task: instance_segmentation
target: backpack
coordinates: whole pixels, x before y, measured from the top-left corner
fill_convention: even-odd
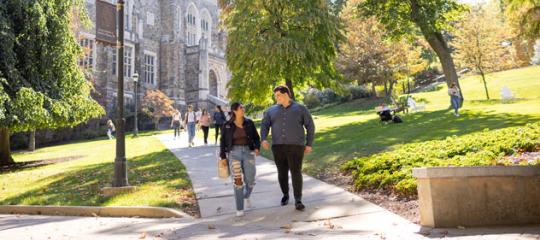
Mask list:
[[[404,121],[397,115],[395,115],[392,120],[393,120],[394,123],[401,123]]]

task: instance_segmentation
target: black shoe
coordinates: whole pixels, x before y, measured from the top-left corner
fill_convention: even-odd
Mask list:
[[[284,206],[288,204],[289,200],[289,196],[286,195],[282,197],[281,202],[281,206]]]
[[[301,201],[296,201],[296,202],[295,206],[296,210],[302,211],[306,208],[305,207]]]

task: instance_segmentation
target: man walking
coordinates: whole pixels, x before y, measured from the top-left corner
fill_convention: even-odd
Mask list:
[[[301,200],[303,180],[302,173],[302,163],[304,154],[308,154],[312,151],[315,129],[314,123],[311,115],[307,108],[291,99],[289,89],[285,86],[279,86],[274,89],[274,94],[277,104],[271,107],[264,113],[264,117],[261,126],[261,133],[262,145],[265,150],[269,150],[269,144],[267,139],[270,128],[272,135],[272,150],[278,173],[278,179],[283,196],[281,200],[281,206],[287,205],[289,201],[289,194],[288,173],[291,173],[295,204],[296,209],[301,211],[306,209]]]

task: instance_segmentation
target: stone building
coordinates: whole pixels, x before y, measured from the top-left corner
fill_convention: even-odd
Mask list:
[[[219,10],[216,0],[125,0],[124,32],[125,38],[124,63],[125,103],[128,111],[134,104],[134,83],[132,77],[134,73],[139,73],[139,103],[148,89],[159,89],[174,101],[176,107],[183,109],[189,104],[202,108],[211,108],[217,104],[222,105],[227,104],[225,98],[227,94],[226,84],[230,78],[224,55],[226,42],[226,33],[219,28]],[[112,46],[104,45],[95,41],[95,28],[80,30],[77,35],[86,55],[78,63],[88,69],[92,76],[97,101],[104,106],[110,116],[115,109],[117,94],[117,81],[118,75],[116,49]],[[96,8],[95,0],[86,0],[86,6],[91,21],[95,24]],[[108,0],[108,2],[115,4],[117,0]]]

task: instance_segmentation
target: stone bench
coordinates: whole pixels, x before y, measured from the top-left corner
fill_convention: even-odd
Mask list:
[[[487,167],[447,167],[417,168],[413,169],[413,175],[417,180],[417,184],[420,212],[420,222],[422,226],[435,227],[443,227],[505,225],[540,224],[540,167],[534,166],[489,166]]]

